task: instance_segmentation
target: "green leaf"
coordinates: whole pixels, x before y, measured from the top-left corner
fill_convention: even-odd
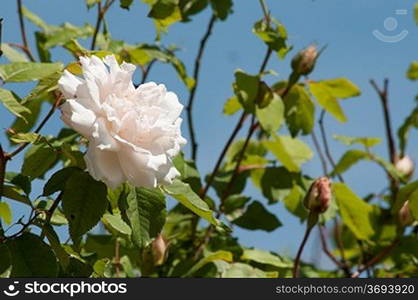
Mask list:
[[[8,185],[4,185],[3,188],[3,196],[10,199],[15,200],[22,203],[27,204],[31,206],[31,203],[29,199],[26,195],[22,195],[21,190],[21,189],[15,186]]]
[[[41,18],[32,12],[28,10],[25,6],[22,6],[22,12],[25,17],[31,22],[38,27],[46,31],[50,30],[51,26],[47,25]]]
[[[243,215],[233,221],[233,224],[245,229],[254,230],[262,230],[270,232],[274,230],[282,225],[275,215],[266,210],[262,204],[257,201],[253,201],[247,208]]]
[[[285,261],[281,258],[279,256],[275,255],[270,252],[264,250],[256,249],[245,249],[241,257],[241,260],[246,260],[253,261],[257,263],[269,265],[279,268],[290,268],[294,265],[293,264],[287,261]]]
[[[332,187],[339,209],[342,219],[343,223],[353,232],[357,239],[364,240],[368,240],[374,235],[375,231],[373,227],[373,207],[365,202],[354,193],[353,193],[349,187],[342,183],[334,183]]]
[[[417,61],[413,61],[415,62],[412,62],[407,72],[406,76],[411,80],[417,80],[418,78],[418,63]]]
[[[11,258],[12,266],[11,277],[56,277],[58,268],[56,259],[54,254],[50,247],[37,236],[30,233],[25,233],[14,239],[8,241],[6,245],[9,249]]]
[[[10,140],[14,142],[15,143],[23,143],[38,144],[47,140],[39,134],[35,133],[18,133],[10,136]]]
[[[232,262],[233,260],[233,256],[231,252],[227,251],[219,250],[219,251],[212,253],[208,254],[198,262],[185,274],[181,277],[189,277],[191,276],[205,265],[212,262],[221,260],[227,262]]]
[[[255,75],[250,75],[239,69],[235,71],[235,81],[233,85],[234,92],[243,108],[248,112],[253,112],[259,88],[259,76]]]
[[[287,37],[287,33],[285,28],[280,22],[273,18],[270,18],[268,24],[265,19],[256,22],[253,27],[253,33],[257,36],[270,48],[277,52],[278,52],[279,56],[283,58],[283,51],[285,54],[288,50],[286,44]]]
[[[5,178],[7,183],[8,182],[9,182],[21,188],[26,195],[29,195],[31,191],[31,183],[30,178],[19,173],[13,172],[6,172]]]
[[[102,0],[84,0],[86,1],[86,5],[88,9],[89,9],[98,3],[102,2],[100,1]]]
[[[418,107],[416,107],[411,113],[404,121],[402,125],[398,128],[399,145],[401,153],[404,153],[405,151],[409,136],[410,131],[413,127],[418,128]]]
[[[223,113],[226,115],[232,115],[239,111],[242,107],[237,97],[235,96],[231,96],[225,103],[223,109]]]
[[[259,269],[253,267],[249,265],[241,263],[233,263],[222,275],[221,277],[224,278],[277,278],[279,273],[275,272],[265,272]]]
[[[7,109],[15,115],[20,118],[24,119],[26,123],[25,114],[29,114],[32,112],[31,111],[20,103],[20,100],[17,95],[10,91],[0,88],[0,100]]]
[[[80,38],[86,38],[94,34],[94,30],[91,25],[87,24],[81,27],[75,26],[69,23],[64,23],[61,27],[56,27],[51,31],[45,35],[45,41],[43,46],[47,49],[60,45],[61,46],[75,39]]]
[[[212,7],[212,9],[215,15],[221,20],[225,20],[228,16],[228,15],[232,13],[232,8],[233,4],[232,0],[210,0],[210,3]]]
[[[2,51],[5,57],[11,62],[28,62],[28,59],[26,55],[21,52],[16,50],[8,44],[6,43],[2,43],[0,46],[0,48]]]
[[[368,153],[361,150],[358,150],[354,149],[352,150],[348,150],[341,158],[336,165],[332,173],[333,174],[335,175],[340,174],[346,171],[355,164],[361,160],[366,159],[370,156],[369,155]]]
[[[273,140],[263,142],[263,145],[272,152],[272,153],[289,171],[294,172],[299,172],[301,165],[312,158],[313,154],[309,147],[303,141],[287,136],[275,136]]]
[[[52,249],[61,265],[64,270],[69,266],[70,262],[70,256],[65,250],[61,244],[58,236],[51,225],[52,224],[42,224],[41,227],[44,230],[46,238],[47,238],[50,244]]]
[[[408,200],[410,200],[411,196],[414,192],[418,190],[418,181],[414,181],[400,188],[397,194],[396,195],[396,200],[392,208],[392,212],[395,216],[396,215],[402,207],[404,203]]]
[[[200,175],[197,169],[196,165],[193,161],[185,159],[183,153],[178,154],[175,158],[174,156],[173,163],[176,169],[180,172],[181,176],[180,178],[182,182],[188,183],[195,193],[198,193],[202,187]]]
[[[25,154],[24,162],[21,171],[23,175],[28,176],[34,178],[43,176],[45,173],[47,171],[56,163],[58,156],[55,149],[51,148],[48,144],[40,144],[39,145],[35,145],[30,148]]]
[[[346,145],[351,146],[355,144],[360,144],[366,147],[372,147],[377,145],[381,143],[381,138],[371,137],[352,137],[336,135],[333,135],[333,138],[341,142]]]
[[[0,203],[0,217],[7,225],[11,224],[12,220],[12,213],[10,208],[8,204],[9,203],[1,202]]]
[[[74,172],[66,182],[62,197],[63,209],[65,215],[69,222],[69,230],[72,240],[75,241],[97,224],[107,208],[108,202],[106,197],[107,193],[106,185],[101,182],[94,180],[88,173],[81,171]]]
[[[266,107],[262,108],[256,107],[256,115],[262,127],[265,131],[269,133],[273,133],[277,131],[280,127],[284,119],[284,105],[282,99],[276,94],[272,94],[274,95],[270,103]]]
[[[111,228],[111,230],[119,233],[123,235],[131,235],[132,231],[128,224],[125,223],[120,215],[107,213],[102,217],[102,221],[105,225],[106,226]]]
[[[23,62],[17,62],[9,64],[0,65],[0,76],[4,82],[21,82],[38,80],[48,76],[63,69],[63,65],[60,63],[45,63]]]
[[[171,196],[193,212],[194,213],[199,216],[206,220],[210,223],[216,226],[221,225],[220,221],[215,218],[212,210],[208,207],[207,203],[202,200],[197,194],[193,192],[189,185],[182,182],[178,180],[174,180],[173,184],[168,186],[164,186],[163,189],[167,194]]]
[[[78,174],[81,170],[77,168],[72,167],[68,167],[60,170],[54,173],[44,186],[43,191],[43,196],[48,196],[54,193],[59,191],[63,191],[68,180],[73,174]]]
[[[0,276],[3,277],[9,277],[9,274],[5,275],[7,276],[4,275],[5,273],[10,273],[11,266],[10,253],[10,252],[6,244],[0,244]]]
[[[321,82],[310,82],[309,84],[311,92],[317,100],[320,105],[340,122],[346,122],[347,119],[336,97],[333,96],[327,85]]]
[[[418,189],[416,189],[410,196],[408,205],[412,215],[415,220],[418,220]]]
[[[286,95],[283,101],[285,105],[285,116],[288,127],[291,134],[294,137],[301,132],[306,135],[312,131],[314,124],[314,118],[315,108],[314,104],[311,100],[304,87],[299,85],[296,85],[291,88],[290,92]],[[276,88],[280,89],[280,85],[276,85]]]
[[[129,10],[129,9],[133,2],[133,0],[120,0],[120,7],[124,9]]]
[[[147,246],[161,231],[164,225],[166,217],[166,204],[164,195],[157,189],[135,188],[131,188],[126,200],[127,202],[127,214],[132,230],[132,241],[140,248]]]
[[[320,81],[320,83],[326,86],[330,94],[334,97],[339,99],[343,99],[360,96],[361,92],[360,89],[354,84],[349,80],[345,78],[335,78],[337,79],[324,80]]]
[[[148,15],[148,17],[153,18],[157,29],[157,40],[159,40],[161,32],[166,32],[168,27],[173,24],[177,22],[182,20],[181,12],[178,4],[178,0],[157,0],[152,6],[151,10]]]

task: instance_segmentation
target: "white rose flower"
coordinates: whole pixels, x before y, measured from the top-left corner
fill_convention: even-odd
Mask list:
[[[82,79],[65,70],[59,81],[59,86],[66,100],[61,107],[62,113],[61,117],[64,122],[89,140],[88,150],[85,156],[85,161],[89,172],[95,179],[105,182],[109,187],[115,188],[127,180],[136,187],[154,187],[158,184],[169,184],[179,173],[173,165],[172,158],[179,153],[180,147],[187,142],[181,135],[181,126],[182,120],[179,116],[183,108],[175,93],[167,91],[164,85],[150,82],[135,88],[132,82],[132,76],[135,69],[134,65],[126,63],[118,64],[114,56],[108,56],[102,60],[95,56],[89,57],[80,57],[83,75]]]

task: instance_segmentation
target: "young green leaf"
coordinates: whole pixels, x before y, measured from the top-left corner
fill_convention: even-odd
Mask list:
[[[287,136],[275,136],[273,140],[263,142],[264,146],[271,151],[271,153],[291,172],[299,172],[301,165],[312,158],[313,154],[309,147],[303,141]]]
[[[214,217],[213,212],[203,200],[193,191],[189,185],[182,182],[178,180],[174,180],[173,184],[168,186],[164,186],[163,189],[167,194],[171,196],[193,212],[215,226],[221,225],[220,221]]]
[[[21,82],[38,80],[48,76],[63,69],[63,65],[60,63],[45,63],[23,62],[17,62],[9,64],[0,65],[0,76],[4,82]]]
[[[232,115],[239,111],[242,107],[237,97],[235,96],[231,96],[225,103],[223,109],[223,113],[226,115]]]
[[[279,268],[290,268],[294,265],[291,262],[285,261],[283,259],[276,255],[264,250],[258,249],[245,249],[241,257],[241,260],[247,260],[262,264],[269,265]]]
[[[6,243],[10,253],[12,266],[11,277],[56,277],[58,269],[56,258],[51,248],[36,235],[29,233],[24,233],[24,234],[14,239],[10,240]]]
[[[333,138],[341,142],[346,145],[350,146],[356,144],[360,144],[368,148],[375,146],[381,143],[381,138],[371,137],[352,137],[336,135],[333,135]]]
[[[415,62],[412,62],[407,72],[406,76],[411,80],[417,80],[418,78],[418,63],[417,61],[413,61]]]
[[[275,272],[265,272],[257,268],[255,268],[249,265],[241,263],[234,263],[230,265],[230,266],[222,275],[221,277],[224,278],[277,278],[279,273]]]
[[[217,260],[221,260],[227,262],[232,262],[233,260],[233,256],[231,252],[221,250],[216,252],[207,255],[198,262],[185,274],[181,277],[189,277],[191,276],[197,271],[207,264]]]
[[[101,182],[95,180],[86,172],[80,170],[73,173],[67,181],[62,195],[63,209],[65,215],[69,222],[69,230],[72,240],[75,241],[97,224],[100,219],[103,215],[108,205],[108,202],[106,197],[107,193],[106,185]]]
[[[28,62],[28,58],[22,52],[18,51],[6,43],[2,43],[0,46],[0,48],[2,51],[5,57],[11,62]]]
[[[253,201],[247,208],[243,215],[232,221],[232,223],[242,228],[253,230],[263,230],[269,232],[273,231],[282,225],[275,215],[266,210],[262,204],[257,201]]]
[[[262,127],[266,132],[271,133],[275,133],[280,127],[284,119],[284,105],[282,100],[277,94],[273,93],[272,98],[270,102],[266,107],[260,108],[256,105],[256,115]]]
[[[160,233],[164,225],[166,217],[166,203],[164,195],[157,189],[135,188],[132,187],[126,199],[127,207],[126,213],[128,217],[132,231],[132,241],[140,248],[144,248]]]
[[[58,155],[55,149],[46,144],[38,144],[40,145],[35,145],[30,148],[25,154],[24,162],[21,171],[23,175],[28,176],[32,178],[40,177],[44,175],[57,161]]]
[[[228,15],[232,13],[233,0],[210,0],[210,3],[212,7],[213,12],[220,20],[225,21],[228,16]]]
[[[285,105],[285,116],[287,125],[292,136],[294,137],[301,132],[306,135],[312,131],[314,125],[315,105],[311,100],[304,87],[300,85],[294,85],[286,96],[283,101]],[[276,84],[275,87],[279,91],[283,85],[282,83],[280,84]]]
[[[0,88],[0,100],[7,109],[15,115],[20,118],[24,119],[26,123],[25,114],[30,114],[31,112],[27,107],[23,106],[20,102],[20,100],[17,95],[10,91]]]
[[[235,81],[233,85],[234,92],[243,108],[248,112],[254,112],[255,103],[258,93],[260,80],[259,82],[259,76],[255,75],[250,75],[241,70],[235,70]]]
[[[0,217],[5,223],[9,225],[12,221],[12,212],[8,203],[4,202],[0,202]]]
[[[374,225],[373,207],[360,198],[348,187],[342,183],[334,183],[332,187],[339,209],[343,222],[353,233],[357,239],[364,240],[368,240],[375,234]]]

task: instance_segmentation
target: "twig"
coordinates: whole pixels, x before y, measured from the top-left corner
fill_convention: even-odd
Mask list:
[[[2,39],[2,26],[3,18],[0,18],[0,57],[2,56],[3,52],[1,49]]]
[[[387,139],[389,155],[390,155],[390,160],[393,164],[395,163],[397,158],[396,155],[396,151],[394,139],[392,131],[392,128],[390,114],[388,104],[388,86],[389,82],[388,79],[385,79],[383,89],[380,89],[374,80],[370,80],[370,83],[377,93],[378,94],[381,101],[384,114],[384,119]]]
[[[24,48],[22,48],[25,52],[29,59],[33,62],[35,61],[35,59],[30,50],[27,39],[24,21],[24,18],[22,8],[22,0],[17,0],[18,12],[20,28],[21,36]]]
[[[153,65],[156,61],[154,58],[153,60],[151,60],[147,66],[143,69],[141,83],[139,84],[141,84],[145,83],[147,79],[151,69]]]
[[[299,277],[299,269],[301,257],[301,255],[305,246],[309,236],[314,226],[309,226],[309,223],[306,228],[306,230],[304,236],[297,252],[297,254],[295,258],[293,270],[292,275],[293,273],[293,278],[295,278]]]
[[[194,84],[190,90],[188,102],[186,108],[188,123],[190,137],[190,141],[192,153],[191,155],[193,160],[195,161],[197,156],[197,151],[198,145],[196,140],[196,136],[194,128],[193,117],[192,113],[195,96],[199,80],[199,75],[201,63],[206,44],[212,32],[213,27],[217,18],[215,15],[212,15],[209,22],[205,33],[203,37],[200,42],[200,44],[197,55],[195,59],[194,68],[193,74]]]
[[[230,137],[229,138],[222,151],[208,180],[204,188],[200,194],[201,198],[204,199],[210,186],[211,186],[225,156],[230,146],[235,139],[236,136],[242,127],[243,124],[247,116],[248,115],[244,112],[243,112]]]
[[[336,266],[343,270],[347,277],[351,277],[351,273],[349,268],[347,265],[345,260],[341,261],[340,261],[329,251],[325,235],[325,230],[326,230],[325,226],[321,225],[318,226],[318,227],[320,235],[321,245],[322,243],[322,248],[325,254],[333,261]]]
[[[41,212],[34,212],[32,209],[31,214],[31,215],[33,214],[34,215],[30,217],[27,223],[20,224],[22,225],[22,227],[19,231],[12,235],[6,237],[1,241],[3,242],[7,240],[13,239],[13,238],[18,236],[26,230],[29,226],[33,224],[33,221],[37,218],[40,213]]]
[[[60,105],[63,98],[63,94],[59,94],[56,99],[55,103],[51,106],[51,108],[45,117],[38,126],[35,130],[34,133],[39,133],[44,126],[47,122],[52,116],[55,111]],[[21,143],[15,150],[10,153],[5,154],[6,161],[11,159],[16,155],[25,149],[30,143],[26,142],[25,143]]]
[[[1,145],[0,143],[0,201],[2,197],[4,190],[4,184],[6,167],[7,161],[5,157],[5,154]]]
[[[117,277],[119,278],[120,276],[120,244],[118,238],[116,238],[115,241],[115,257],[114,261],[116,276]]]
[[[374,265],[378,263],[383,259],[400,243],[400,239],[395,239],[389,246],[385,248],[375,256],[369,261],[362,266],[350,277],[355,278],[356,278],[360,276],[362,272],[366,270]]]
[[[311,135],[314,145],[318,153],[318,155],[320,159],[324,175],[327,176],[328,176],[328,170],[326,160],[319,143],[314,130],[312,130]]]
[[[63,193],[62,191],[57,197],[49,209],[46,213],[46,218],[44,226],[42,230],[41,237],[42,241],[44,238],[46,233],[45,228],[46,225],[47,227],[50,223],[53,215],[58,206],[62,199]]]
[[[336,164],[331,153],[327,138],[324,124],[325,110],[322,110],[318,122],[320,129],[322,141],[324,148],[325,154],[327,158],[333,169],[335,169]],[[341,181],[339,182],[344,182],[344,180],[341,174],[337,174],[337,178]]]
[[[101,3],[102,2],[98,2],[97,16],[95,28],[93,36],[91,45],[90,50],[95,50],[96,42],[97,38],[102,22],[107,11],[114,2],[116,0],[107,0],[103,7]]]

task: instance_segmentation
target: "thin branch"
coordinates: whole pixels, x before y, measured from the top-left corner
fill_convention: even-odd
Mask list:
[[[363,265],[350,277],[355,278],[356,278],[360,276],[362,272],[368,269],[378,263],[386,257],[400,242],[400,240],[399,239],[395,239],[390,245],[385,248],[375,256],[369,261]]]
[[[326,160],[319,143],[314,130],[312,130],[311,135],[314,145],[318,153],[318,155],[320,159],[324,175],[327,176],[328,176],[328,170]]]
[[[115,241],[115,256],[114,261],[116,277],[120,278],[120,264],[121,266],[120,259],[120,244],[118,238],[116,238]]]
[[[149,74],[152,67],[156,61],[154,58],[153,60],[151,60],[147,66],[143,69],[141,83],[139,84],[143,84],[145,83],[147,79]]]
[[[195,57],[193,76],[194,84],[190,90],[188,102],[186,108],[188,123],[190,137],[190,141],[192,153],[191,155],[193,160],[195,161],[197,156],[197,151],[198,145],[196,140],[196,136],[194,128],[193,117],[193,106],[196,92],[199,80],[199,74],[200,70],[201,62],[204,52],[206,44],[212,32],[213,27],[217,18],[215,15],[212,15],[209,22],[205,33],[200,42],[200,44],[196,58]]]
[[[33,62],[35,61],[35,59],[30,50],[27,39],[24,21],[24,19],[22,7],[22,0],[17,0],[18,12],[20,28],[21,36],[24,48],[22,48],[25,52],[29,59]]]
[[[44,238],[46,233],[45,226],[48,226],[50,223],[53,215],[58,206],[62,199],[63,193],[62,191],[57,197],[49,209],[46,213],[46,219],[42,230],[41,237],[42,241]]]
[[[101,2],[99,2],[97,8],[97,16],[95,28],[91,44],[90,50],[94,50],[96,45],[97,36],[100,29],[103,17],[102,5]]]
[[[335,169],[336,165],[335,161],[331,153],[327,138],[324,124],[325,110],[322,110],[320,117],[318,121],[318,122],[320,129],[322,141],[324,148],[325,154],[327,158],[333,169]],[[337,178],[341,181],[339,182],[344,182],[344,180],[341,174],[337,174]]]
[[[388,104],[388,86],[389,82],[388,79],[385,79],[383,89],[380,89],[374,80],[370,80],[370,83],[377,93],[378,94],[381,101],[384,115],[384,119],[387,139],[389,155],[390,155],[390,161],[394,164],[396,161],[397,157],[396,153],[396,149],[393,135],[392,131],[392,127],[389,109]]]
[[[343,270],[347,277],[351,277],[351,272],[344,259],[342,260],[344,261],[340,261],[329,251],[326,239],[325,230],[326,230],[325,226],[321,225],[318,226],[318,227],[320,235],[320,238],[322,246],[323,252],[333,261],[336,266],[342,270]]]
[[[6,167],[7,161],[2,147],[0,143],[0,200],[1,200],[4,190],[4,184]]]
[[[244,112],[243,112],[231,135],[228,140],[223,149],[209,178],[204,188],[200,194],[201,198],[204,199],[210,186],[211,186],[225,156],[230,146],[235,139],[243,124],[247,116],[248,115]]]
[[[314,226],[311,226],[307,225],[305,233],[301,243],[297,252],[297,254],[295,258],[294,265],[292,273],[293,274],[293,278],[295,278],[299,277],[299,269],[301,257],[302,253],[307,241],[310,234]]]
[[[52,116],[55,111],[60,105],[63,98],[63,94],[59,94],[56,99],[55,103],[51,106],[50,110],[35,130],[34,133],[39,133],[47,122]],[[22,151],[30,144],[26,142],[19,145],[15,150],[10,153],[5,154],[6,161],[7,160],[9,160]]]
[[[0,18],[0,57],[2,56],[3,52],[1,49],[2,39],[2,26],[3,18]]]

